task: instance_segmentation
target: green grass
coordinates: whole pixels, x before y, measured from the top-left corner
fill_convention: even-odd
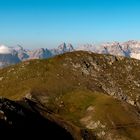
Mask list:
[[[80,127],[85,128],[87,124],[82,123],[81,119],[91,116],[91,121],[99,121],[106,126],[105,130],[111,133],[113,127],[113,131],[115,128],[115,133],[128,137],[139,140],[140,138],[140,132],[139,126],[117,129],[117,124],[124,124],[135,123],[139,122],[139,117],[135,108],[128,104],[122,101],[117,100],[107,94],[107,90],[110,90],[116,93],[116,94],[120,92],[118,89],[121,89],[121,91],[124,95],[132,95],[134,101],[140,92],[140,88],[134,84],[134,81],[139,82],[140,80],[140,70],[140,61],[134,59],[130,59],[124,58],[118,61],[114,61],[110,66],[110,62],[113,56],[108,55],[90,54],[87,52],[81,52],[76,52],[64,54],[56,57],[45,60],[34,60],[25,62],[12,66],[5,68],[0,70],[0,96],[2,96],[14,100],[19,100],[25,96],[26,94],[31,93],[46,106],[50,109],[55,113],[61,116],[65,119]],[[94,110],[88,112],[87,110],[90,106],[94,107]],[[88,69],[85,64],[86,63],[90,65]],[[74,67],[80,65],[80,67],[76,68]],[[107,89],[106,91],[103,86]]]
[[[100,126],[92,130],[95,132],[105,131],[107,133],[114,133],[113,131],[115,130],[115,135],[116,134],[128,138],[132,138],[138,140],[140,137],[140,124],[139,118],[136,113],[136,109],[130,105],[124,102],[119,101],[110,96],[97,92],[93,92],[89,90],[85,89],[75,89],[77,90],[63,94],[52,99],[47,103],[47,106],[53,110],[54,112],[58,114],[64,118],[68,121],[73,123],[73,124],[82,128],[86,128],[86,125],[93,121],[96,122],[100,121],[101,125],[105,125],[105,128],[101,128]],[[91,119],[85,123],[82,123],[81,119],[85,118],[89,118],[87,117],[91,116]],[[88,111],[89,106],[94,108],[94,110],[90,111]],[[60,106],[62,101],[64,106]],[[120,126],[122,127],[120,129],[119,125]],[[57,98],[58,100],[55,99]]]
[[[69,53],[58,56],[45,60],[34,60],[21,63],[17,65],[8,67],[4,69],[0,70],[0,77],[4,77],[0,82],[0,96],[2,96],[13,99],[18,99],[24,96],[27,92],[31,91],[36,88],[37,89],[45,89],[51,93],[64,93],[68,91],[72,91],[73,89],[82,88],[87,88],[91,90],[101,92],[105,92],[100,87],[100,83],[102,83],[108,87],[114,89],[109,82],[114,82],[115,87],[122,88],[124,94],[128,95],[133,94],[135,100],[137,94],[140,92],[140,88],[135,85],[134,83],[129,80],[131,77],[131,80],[139,81],[140,79],[139,77],[140,73],[139,68],[140,70],[140,65],[139,61],[133,59],[131,60],[125,58],[120,61],[115,61],[112,66],[108,62],[112,56],[108,56],[96,54],[90,54],[86,52],[72,52],[74,53]],[[91,74],[96,75],[93,77],[90,75],[83,75],[82,68],[85,68],[84,61],[90,63],[91,59],[97,66],[101,71],[98,72],[94,66],[90,67]],[[78,69],[73,70],[73,64],[80,64],[81,68],[76,68]],[[127,67],[132,65],[132,69],[127,73]],[[134,89],[131,88],[134,87]]]

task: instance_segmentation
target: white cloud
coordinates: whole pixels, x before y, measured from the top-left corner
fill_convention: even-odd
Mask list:
[[[0,54],[9,54],[13,53],[14,50],[11,48],[4,45],[1,45],[0,48]]]

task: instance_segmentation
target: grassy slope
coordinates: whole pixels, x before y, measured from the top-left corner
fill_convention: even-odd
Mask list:
[[[91,54],[83,52],[73,52],[75,53],[70,53],[59,56],[46,60],[33,60],[28,62],[24,62],[19,64],[15,66],[11,66],[4,69],[0,70],[0,96],[4,96],[13,99],[17,99],[21,96],[26,94],[32,90],[38,88],[46,90],[50,93],[54,92],[57,93],[66,92],[64,91],[70,90],[74,88],[85,87],[92,90],[99,91],[103,91],[102,87],[105,86],[111,92],[115,92],[114,89],[119,91],[119,88],[127,95],[131,96],[135,99],[136,94],[140,93],[140,79],[139,77],[140,73],[139,68],[140,70],[140,61],[132,59],[126,59],[118,60],[113,62],[110,60],[115,58],[110,56],[95,54]],[[85,62],[91,65],[87,72],[91,73],[87,75],[83,73],[86,72],[86,66]]]
[[[80,128],[85,128],[93,130],[93,132],[97,134],[97,135],[103,132],[104,133],[106,134],[100,137],[107,139],[107,135],[113,134],[112,139],[114,136],[114,140],[118,135],[122,139],[136,139],[138,140],[140,137],[140,118],[137,116],[136,109],[130,105],[126,104],[128,103],[121,102],[117,100],[110,96],[106,95],[102,93],[89,91],[90,90],[81,90],[79,89],[74,91],[61,95],[61,97],[55,99],[55,100],[48,102],[48,107],[54,111],[57,114],[64,117],[67,121],[71,122],[77,126],[82,127]],[[95,124],[95,122],[97,124],[97,128]]]
[[[127,138],[140,139],[139,121],[139,117],[135,108],[131,106],[126,103],[119,101],[110,96],[103,94],[107,92],[101,87],[105,85],[105,86],[113,89],[117,87],[121,88],[126,95],[132,95],[133,99],[139,93],[140,89],[134,82],[134,78],[137,83],[140,80],[138,76],[140,74],[139,70],[140,66],[140,62],[134,59],[130,60],[129,59],[121,58],[122,60],[111,60],[115,57],[110,56],[94,54],[90,54],[85,52],[74,52],[59,56],[46,60],[35,60],[24,62],[23,63],[0,70],[0,96],[3,96],[7,98],[16,100],[20,99],[27,94],[31,93],[42,102],[42,103],[67,120],[78,126],[97,131],[97,135],[103,133],[104,130],[106,135],[101,135],[101,137],[114,137],[122,134],[123,139]],[[91,61],[94,65],[87,69],[89,63],[91,66]],[[115,85],[111,86],[112,82]],[[137,123],[137,126],[133,125]],[[112,134],[114,136],[109,136]]]
[[[82,76],[82,72],[78,70],[74,71],[71,65],[71,58],[75,57],[75,54],[66,54],[62,56],[57,56],[57,57],[46,60],[34,60],[21,63],[17,65],[8,67],[4,69],[0,70],[0,76],[2,79],[0,82],[0,96],[3,96],[7,98],[14,99],[19,99],[23,96],[29,92],[33,90],[45,90],[45,92],[57,94],[55,93],[59,93],[67,92],[72,89],[75,88],[82,88],[87,86],[89,79],[88,77]],[[79,61],[79,57],[75,59],[74,61]],[[81,85],[78,84],[80,83]]]

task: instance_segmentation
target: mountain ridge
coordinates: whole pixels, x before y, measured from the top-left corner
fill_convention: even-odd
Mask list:
[[[11,57],[6,57],[7,54],[9,54],[14,57],[15,57],[15,62],[12,62],[11,64],[13,64],[24,61],[32,59],[44,59],[48,58],[68,52],[77,51],[81,50],[84,51],[88,51],[93,52],[99,54],[108,54],[116,56],[122,56],[131,58],[140,59],[140,41],[129,40],[131,41],[123,42],[108,42],[97,45],[91,44],[80,45],[79,47],[75,48],[69,42],[68,44],[64,43],[63,43],[56,48],[51,49],[45,48],[40,48],[31,50],[25,49],[22,46],[18,45],[15,47],[11,47],[3,46],[5,45],[0,46],[0,56],[5,55],[6,58],[4,63],[4,61],[0,59],[0,63],[2,63],[0,67],[4,67],[10,65],[9,61],[10,62]],[[7,62],[8,60],[9,62]]]
[[[91,52],[77,51],[67,53],[47,59],[38,59],[25,61],[16,65],[10,66],[0,70],[0,96],[19,102],[23,101],[22,104],[26,107],[31,108],[45,118],[56,123],[67,130],[72,135],[75,140],[79,140],[83,138],[85,140],[93,140],[95,139],[104,140],[108,139],[113,140],[140,140],[140,116],[139,112],[140,108],[140,80],[139,76],[140,72],[140,61],[135,59],[128,58],[120,56],[115,56],[103,54],[96,54]],[[0,108],[4,113],[4,118],[9,116],[3,108]],[[14,115],[19,116],[21,111]],[[14,108],[10,105],[8,110]],[[10,121],[16,121],[11,118],[10,116]],[[10,100],[8,104],[12,103]],[[9,120],[3,120],[4,122]],[[22,109],[24,114],[23,107]]]

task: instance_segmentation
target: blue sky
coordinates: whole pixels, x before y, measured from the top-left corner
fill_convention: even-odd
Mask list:
[[[134,40],[140,40],[140,0],[0,0],[0,44],[13,45],[20,44],[27,48],[33,48],[46,47],[50,48],[58,45],[63,42],[69,42],[75,45],[85,43],[89,43],[111,41],[124,41],[133,39]]]

